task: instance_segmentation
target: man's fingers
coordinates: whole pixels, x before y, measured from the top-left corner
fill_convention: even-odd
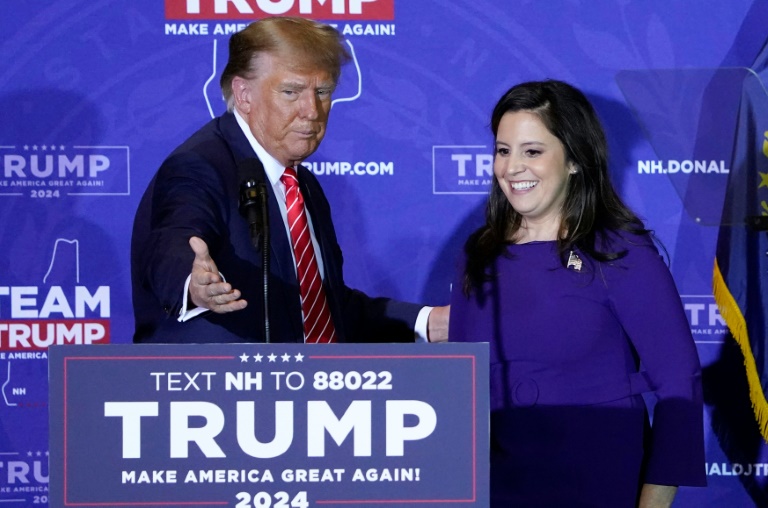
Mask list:
[[[189,244],[193,251],[195,252],[196,256],[206,259],[210,259],[209,251],[207,245],[203,239],[194,236],[189,239]]]
[[[225,303],[228,301],[236,299],[240,297],[240,292],[237,290],[233,290],[229,284],[224,282],[220,283],[213,283],[209,284],[204,287],[205,295],[210,299],[216,299],[216,303]]]
[[[247,305],[247,301],[239,299],[219,305],[212,306],[211,310],[216,313],[225,313],[232,312],[244,309]]]
[[[208,271],[201,268],[197,269],[193,266],[191,283],[201,286],[209,286],[213,285],[216,287],[206,287],[207,291],[206,296],[211,296],[228,292],[231,290],[231,286],[227,283],[222,281],[220,275],[216,272]]]
[[[197,265],[202,267],[208,271],[217,271],[216,266],[212,258],[211,258],[207,244],[201,238],[192,236],[189,241],[189,244],[195,254],[195,258],[193,262],[193,266]]]
[[[244,308],[247,304],[246,300],[241,300],[241,293],[237,290],[232,290],[231,287],[229,291],[214,294],[210,296],[208,308],[214,312],[221,313],[236,311]],[[226,285],[217,284],[218,289]]]
[[[201,238],[192,236],[189,241],[189,245],[195,254],[195,258],[193,262],[189,292],[192,301],[196,306],[206,308],[216,313],[224,313],[242,310],[247,306],[247,302],[241,299],[240,291],[233,289],[229,283],[223,282],[214,262],[210,255],[207,244]]]
[[[210,255],[207,244],[203,240],[198,237],[190,237],[189,244],[195,254],[195,258],[193,261],[192,269],[193,277],[197,274],[196,280],[200,284],[207,284],[221,282],[216,265]]]

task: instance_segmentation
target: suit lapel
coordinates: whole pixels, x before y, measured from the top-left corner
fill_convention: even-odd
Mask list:
[[[291,247],[284,232],[285,227],[282,220],[278,204],[272,187],[267,183],[269,221],[271,233],[270,243],[271,247],[271,254],[272,272],[280,275],[283,280],[296,280],[295,271],[292,263],[285,261],[291,259]],[[221,131],[231,149],[235,165],[244,159],[257,157],[235,118],[233,113],[229,112],[221,117]]]
[[[270,295],[270,319],[285,319],[286,315],[294,317],[288,320],[291,324],[291,337],[303,337],[303,324],[301,318],[300,296],[295,269],[292,259],[292,248],[285,232],[285,227],[273,188],[267,180],[268,209],[270,230],[270,273],[279,283],[280,292],[275,287],[271,286]],[[229,112],[220,117],[220,131],[231,151],[235,166],[235,172],[239,162],[245,159],[257,157],[237,122],[233,113]]]

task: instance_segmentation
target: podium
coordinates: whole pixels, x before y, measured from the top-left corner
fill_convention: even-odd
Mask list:
[[[50,503],[51,507],[136,506],[330,507],[337,506],[488,506],[489,443],[488,344],[197,344],[193,345],[144,345],[52,346],[49,351],[50,411]]]

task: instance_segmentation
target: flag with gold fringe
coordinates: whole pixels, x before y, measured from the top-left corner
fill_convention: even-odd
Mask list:
[[[765,395],[768,390],[768,340],[766,324],[768,313],[768,45],[761,52],[746,79],[743,87],[733,154],[718,239],[713,278],[713,289],[716,302],[732,336],[738,344],[743,355],[752,406],[763,438],[768,442],[768,402]]]

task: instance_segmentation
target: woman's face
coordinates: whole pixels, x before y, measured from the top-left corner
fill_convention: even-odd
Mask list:
[[[567,161],[563,144],[545,126],[538,115],[528,111],[518,111],[505,113],[500,120],[495,143],[494,174],[501,188],[514,210],[522,216],[524,223],[560,222],[562,207],[565,200],[569,175],[575,172],[575,165]]]

